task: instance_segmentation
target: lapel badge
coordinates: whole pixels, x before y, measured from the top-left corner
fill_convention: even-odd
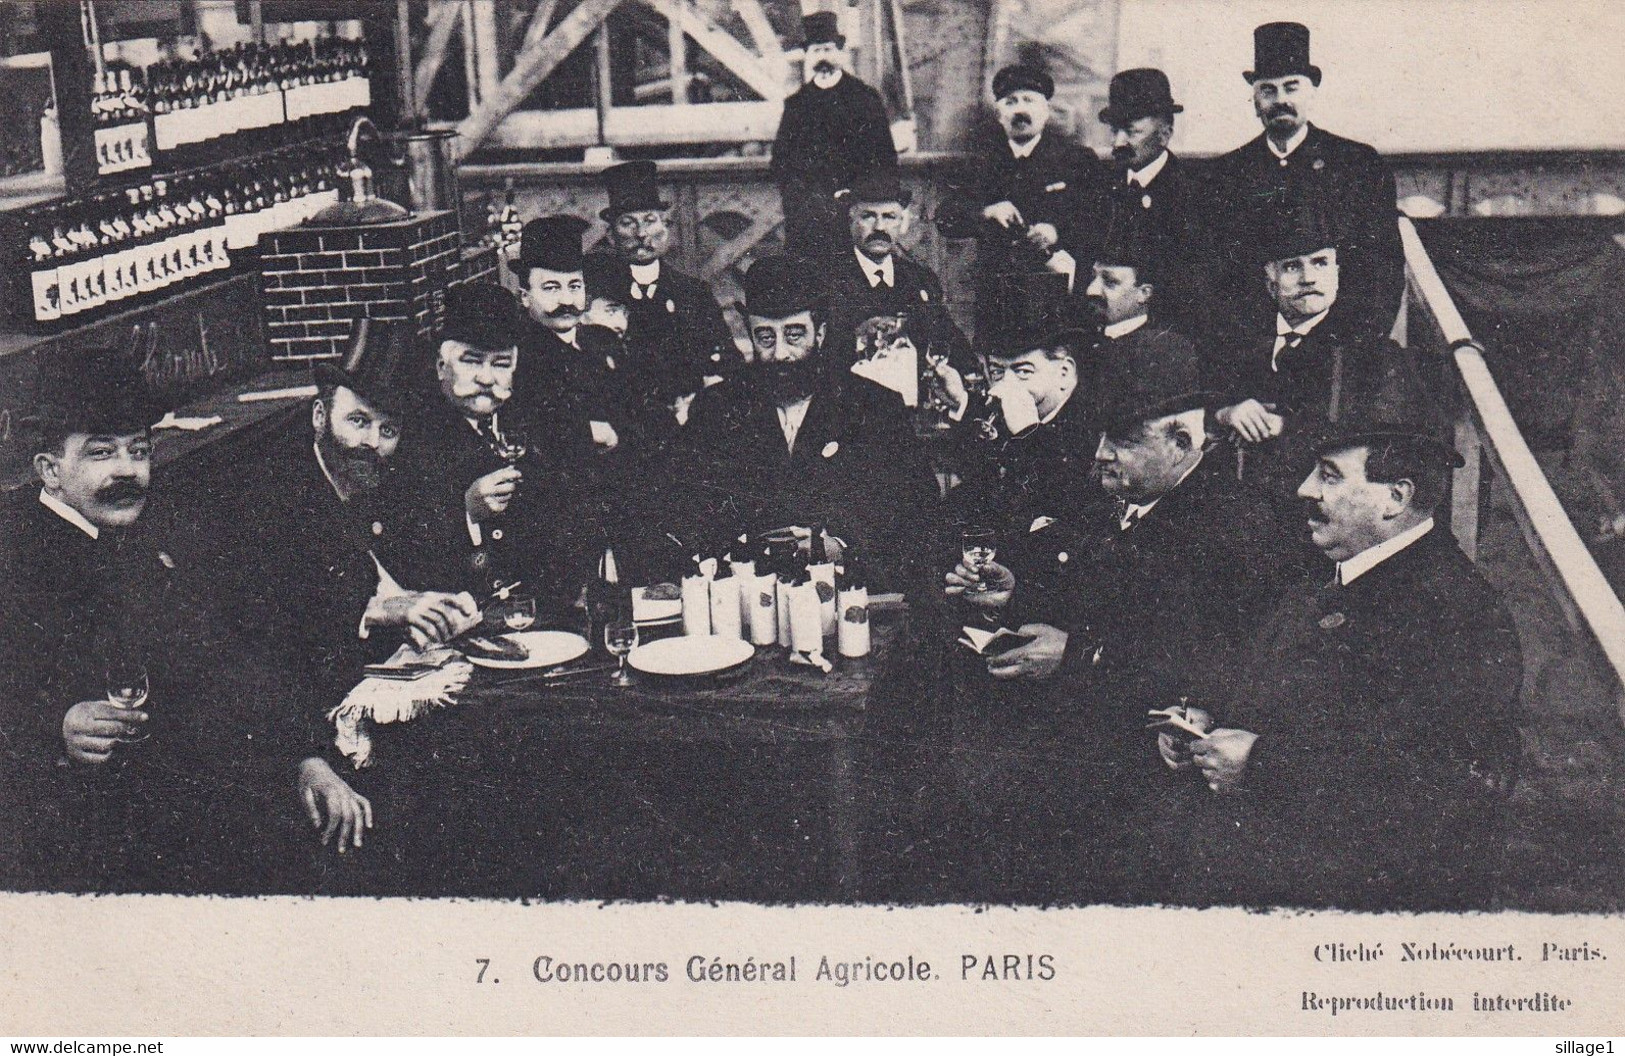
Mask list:
[[[1313,162],[1311,168],[1317,172],[1325,168],[1325,163],[1324,159],[1316,158]]]
[[[675,313],[676,309],[674,301],[668,297],[665,302],[665,308],[668,313]]]
[[[1141,204],[1143,208],[1148,209],[1152,207],[1152,198],[1148,193],[1141,196]]]
[[[370,528],[371,532],[375,537],[383,535],[384,529],[383,524],[379,521],[374,520],[371,524]]]
[[[832,440],[825,445],[821,452],[823,458],[828,459],[834,457],[839,449],[839,442]]]
[[[1334,630],[1342,626],[1347,622],[1347,618],[1344,613],[1339,611],[1331,613],[1323,617],[1319,621],[1319,625],[1321,629],[1329,631]]]
[[[500,541],[503,539],[504,535],[503,529],[499,528],[495,528],[491,533],[493,541]]]
[[[1057,561],[1062,564],[1068,563],[1069,555],[1067,551],[1062,551],[1057,554]]]
[[[919,297],[922,302],[929,302],[930,299],[928,291],[924,289],[919,289]]]
[[[159,551],[157,557],[160,564],[167,570],[174,570],[176,566],[174,559],[165,551]]]
[[[480,571],[484,570],[489,564],[489,555],[482,549],[476,551],[470,558],[470,563],[473,569]]]

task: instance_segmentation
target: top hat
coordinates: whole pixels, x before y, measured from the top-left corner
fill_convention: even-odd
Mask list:
[[[1122,126],[1146,116],[1169,116],[1183,112],[1183,107],[1173,100],[1169,80],[1164,72],[1154,68],[1137,68],[1122,71],[1114,75],[1109,85],[1107,106],[1099,112],[1099,119],[1108,125]]]
[[[1053,97],[1055,89],[1053,77],[1044,69],[1023,64],[1017,64],[1001,68],[993,77],[991,88],[995,99],[1000,99],[1013,92],[1020,90],[1036,91],[1048,99]]]
[[[783,255],[763,258],[754,263],[744,277],[742,285],[746,301],[745,314],[772,319],[782,319],[802,312],[819,310],[825,307],[826,300],[817,271],[809,261],[800,257]]]
[[[894,201],[905,207],[911,203],[913,194],[900,182],[898,169],[894,166],[886,165],[861,173],[851,186],[838,192],[837,196],[849,204],[861,202],[877,203]]]
[[[582,270],[583,262],[582,237],[591,224],[587,221],[571,215],[551,215],[533,220],[524,225],[521,234],[520,248],[517,258],[508,261],[509,268],[523,280],[527,278],[531,268],[537,267],[560,272],[574,272]]]
[[[834,12],[817,12],[803,16],[802,22],[803,34],[802,47],[822,43],[832,43],[845,47],[845,38],[839,31],[838,15]]]
[[[1260,79],[1269,79],[1295,75],[1307,76],[1318,88],[1322,75],[1321,69],[1310,62],[1310,31],[1305,25],[1292,22],[1274,22],[1258,26],[1254,31],[1255,69],[1244,72],[1243,76],[1250,85]]]
[[[354,320],[349,346],[340,362],[322,361],[312,367],[318,385],[344,386],[378,408],[393,411],[399,409],[404,398],[403,385],[412,347],[414,331],[408,320],[394,319],[370,319],[364,317]]]
[[[1363,399],[1353,400],[1335,421],[1323,424],[1313,435],[1313,451],[1316,456],[1353,447],[1372,445],[1395,440],[1420,442],[1423,450],[1456,469],[1465,466],[1465,461],[1454,447],[1453,426],[1441,405],[1430,397],[1413,369],[1391,371],[1376,392]]]
[[[451,287],[445,293],[445,317],[439,336],[440,340],[454,340],[486,352],[509,349],[517,346],[524,331],[525,315],[512,294],[500,285],[490,282],[470,282]]]
[[[1123,427],[1217,404],[1223,395],[1203,387],[1202,362],[1192,342],[1175,332],[1146,328],[1115,344],[1112,356],[1104,362],[1100,394],[1100,419],[1106,430]]]
[[[1259,237],[1254,246],[1258,263],[1269,263],[1306,255],[1329,248],[1338,250],[1342,241],[1339,232],[1324,209],[1312,202],[1300,202],[1280,210],[1261,212],[1258,218],[1260,228]]]
[[[669,203],[661,200],[656,181],[656,164],[652,161],[639,160],[623,163],[606,169],[602,174],[608,191],[609,205],[598,215],[607,222],[613,223],[617,217],[627,212],[669,209]]]
[[[1139,282],[1155,282],[1154,274],[1158,249],[1157,238],[1151,229],[1149,219],[1138,203],[1117,200],[1112,202],[1108,215],[1105,230],[1095,251],[1093,263],[1105,266],[1133,267]]]
[[[127,355],[112,349],[93,349],[56,357],[41,382],[39,396],[40,412],[35,421],[48,434],[64,436],[76,433],[122,436],[145,432],[164,415],[166,408],[150,393],[144,376]]]

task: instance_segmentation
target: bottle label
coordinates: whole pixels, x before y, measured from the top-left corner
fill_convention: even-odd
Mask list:
[[[61,317],[60,294],[58,283],[58,270],[54,268],[34,270],[31,276],[34,317],[36,321],[46,322],[55,320]]]

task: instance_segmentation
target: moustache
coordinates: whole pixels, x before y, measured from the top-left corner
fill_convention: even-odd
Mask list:
[[[111,483],[98,490],[96,494],[98,500],[107,503],[115,503],[144,499],[147,493],[147,488],[134,481],[120,480]]]
[[[578,316],[585,308],[570,304],[562,304],[554,309],[546,311],[544,314],[549,318],[559,319]]]
[[[822,60],[815,63],[814,70],[817,73],[833,73],[837,67],[833,62],[826,60]]]
[[[1294,107],[1289,104],[1278,104],[1268,109],[1266,113],[1266,117],[1272,120],[1278,117],[1289,116],[1296,116],[1297,113]]]
[[[1114,146],[1112,149],[1112,157],[1116,160],[1123,161],[1127,161],[1131,160],[1134,154],[1133,148],[1124,144],[1123,146]]]
[[[511,387],[499,384],[493,385],[485,385],[477,382],[453,385],[453,395],[459,399],[472,399],[481,396],[485,396],[499,403],[508,401],[512,393]]]
[[[1011,117],[1011,124],[1017,127],[1025,127],[1032,124],[1033,120],[1032,116],[1024,112],[1016,112]]]

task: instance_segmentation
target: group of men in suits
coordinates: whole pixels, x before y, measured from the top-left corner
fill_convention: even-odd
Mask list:
[[[979,242],[975,344],[954,323],[937,277],[903,250],[913,217],[871,91],[842,70],[833,17],[808,17],[808,85],[790,101],[775,153],[792,249],[745,272],[740,349],[709,286],[672,266],[667,212],[650,162],[608,170],[610,253],[586,254],[582,221],[555,215],[526,223],[513,268],[521,294],[475,282],[448,291],[443,324],[425,340],[400,323],[359,319],[344,358],[317,366],[315,399],[240,436],[194,478],[173,516],[147,513],[153,407],[116,355],[78,357],[41,412],[33,489],[7,510],[5,574],[21,595],[0,629],[0,731],[32,811],[1,864],[13,886],[66,886],[75,876],[142,890],[178,861],[202,888],[229,888],[233,856],[269,847],[285,862],[303,861],[280,817],[298,814],[344,854],[416,825],[429,841],[456,827],[432,803],[377,830],[373,801],[406,794],[386,766],[360,771],[336,748],[333,712],[370,661],[499,626],[506,605],[524,597],[553,625],[575,620],[586,585],[615,554],[633,582],[678,579],[695,557],[723,557],[742,535],[824,533],[838,554],[921,603],[921,625],[947,647],[963,624],[1014,631],[1014,648],[944,664],[943,706],[974,709],[992,738],[1006,715],[1046,746],[1024,779],[1048,791],[1018,897],[1438,907],[1483,903],[1517,758],[1518,643],[1503,608],[1434,518],[1456,455],[1403,350],[1388,340],[1400,279],[1392,177],[1375,152],[1306,123],[1319,74],[1301,25],[1260,26],[1251,82],[1264,135],[1201,172],[1167,151],[1179,105],[1159,70],[1119,73],[1099,118],[1113,129],[1109,166],[1049,127],[1050,75],[1018,65],[993,78],[999,128],[937,214],[946,234]],[[118,706],[108,688],[135,630],[154,710]],[[953,564],[949,537],[967,525],[996,531],[998,561]],[[291,864],[266,883],[309,888],[310,874]]]

